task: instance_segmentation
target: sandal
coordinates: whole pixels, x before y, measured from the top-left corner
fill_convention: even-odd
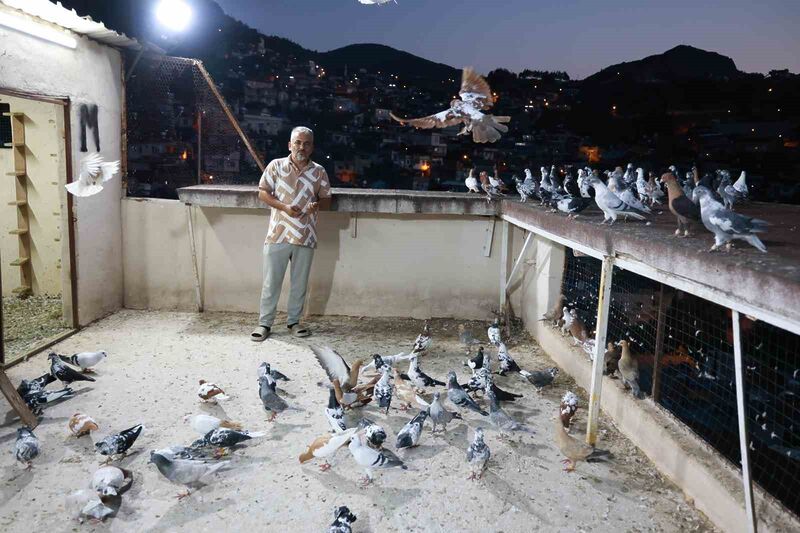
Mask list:
[[[300,326],[299,323],[294,323],[296,324],[287,325],[287,327],[291,332],[293,336],[301,338],[310,336],[311,332],[308,328]]]
[[[253,342],[262,342],[267,339],[270,335],[271,329],[270,327],[260,325],[254,329],[250,337]]]

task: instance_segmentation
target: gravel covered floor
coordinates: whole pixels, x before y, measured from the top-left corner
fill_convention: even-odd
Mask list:
[[[11,361],[29,351],[39,342],[69,330],[65,325],[62,319],[62,297],[40,296],[36,295],[21,299],[14,296],[2,298],[3,312],[3,336],[5,343],[5,355],[6,361]]]
[[[328,473],[320,472],[314,463],[300,465],[297,457],[314,438],[329,430],[324,414],[327,391],[318,385],[325,376],[306,344],[329,344],[351,361],[375,352],[390,354],[409,349],[422,323],[407,319],[316,318],[309,323],[315,335],[302,341],[289,336],[280,322],[273,337],[261,345],[248,340],[255,316],[238,314],[138,312],[124,310],[104,319],[55,346],[60,353],[105,349],[110,357],[97,368],[97,383],[77,384],[78,396],[48,409],[37,431],[44,450],[29,472],[16,465],[12,453],[0,453],[0,531],[69,531],[84,530],[135,531],[326,531],[335,505],[346,505],[358,516],[354,532],[424,531],[439,532],[470,531],[713,531],[708,519],[685,502],[680,490],[660,476],[651,463],[603,418],[599,446],[614,453],[612,463],[581,463],[574,473],[563,473],[552,437],[551,419],[564,392],[570,387],[582,397],[573,432],[581,433],[585,427],[586,397],[563,372],[541,396],[518,377],[497,377],[497,385],[526,396],[506,410],[535,429],[535,435],[516,435],[504,440],[479,415],[466,413],[464,422],[454,421],[444,436],[432,436],[428,423],[418,448],[399,453],[410,469],[378,471],[374,485],[362,489],[356,482],[363,472],[343,448]],[[174,496],[183,489],[167,482],[148,461],[150,449],[191,442],[196,436],[182,417],[203,412],[242,422],[249,429],[267,431],[267,436],[232,453],[231,468],[215,477],[214,482],[181,501]],[[66,494],[87,487],[101,457],[94,453],[91,441],[141,422],[147,427],[121,465],[133,471],[134,485],[123,497],[119,513],[102,524],[78,524],[75,508],[65,509]],[[434,344],[421,363],[426,372],[442,380],[449,369],[456,369],[462,382],[468,377],[455,321],[437,320],[431,322]],[[257,394],[256,367],[265,359],[293,379],[282,385],[287,401],[303,410],[281,414],[274,423],[267,422]],[[486,441],[493,453],[488,472],[480,482],[469,481],[465,453],[476,426],[488,427]],[[509,341],[509,350],[523,368],[540,369],[553,364],[526,335]],[[392,410],[387,417],[369,406],[351,416],[351,422],[363,413],[384,425],[390,433],[387,443],[393,449],[394,435],[413,414]],[[77,411],[92,415],[101,426],[96,435],[76,439],[68,434],[67,419]],[[196,392],[199,378],[218,383],[232,398],[218,405],[200,404]],[[12,368],[9,373],[15,386],[21,378],[38,376],[48,368],[44,353]],[[11,452],[17,425],[8,414],[0,430],[0,446]],[[477,338],[484,339],[486,324],[468,323]]]

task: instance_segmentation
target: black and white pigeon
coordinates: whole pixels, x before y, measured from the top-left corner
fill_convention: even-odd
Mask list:
[[[347,506],[341,506],[334,509],[334,520],[331,524],[328,530],[328,533],[352,533],[352,525],[357,519],[356,515],[353,514]]]
[[[491,453],[489,448],[484,441],[484,429],[478,426],[475,430],[474,438],[467,450],[466,457],[467,461],[470,466],[471,473],[468,479],[473,480],[481,478],[486,469]]]
[[[32,467],[32,461],[40,454],[40,446],[39,439],[35,436],[33,432],[29,427],[25,426],[17,429],[17,437],[15,443],[14,451],[16,460],[25,465],[27,470]]]
[[[487,330],[487,334],[489,342],[496,347],[501,341],[501,335],[499,323],[499,319],[495,318],[492,324]]]
[[[518,194],[520,195],[520,201],[524,203],[531,199],[539,198],[536,191],[536,183],[534,180],[528,181],[526,178],[525,182],[515,175],[512,179],[514,180]],[[531,173],[529,169],[525,169],[527,173]]]
[[[513,358],[509,353],[506,346],[503,342],[500,342],[498,346],[498,351],[497,355],[500,367],[499,374],[504,375],[508,372],[519,372],[521,369]]]
[[[519,423],[514,420],[500,407],[498,399],[492,389],[491,382],[487,386],[485,392],[489,405],[489,418],[493,425],[502,433],[517,431],[532,433],[534,432],[524,425]]]
[[[458,383],[456,375],[454,371],[450,371],[448,374],[448,399],[456,406],[463,409],[468,409],[478,413],[484,416],[488,416],[488,413],[479,407],[475,401],[464,391]]]
[[[259,376],[269,374],[273,380],[278,381],[291,381],[288,377],[279,371],[275,369],[267,362],[262,362],[259,366],[257,371]]]
[[[113,435],[108,436],[101,440],[95,443],[96,452],[108,457],[108,461],[112,460],[114,455],[125,455],[140,435],[144,426],[140,424]]]
[[[614,193],[594,174],[589,180],[589,184],[595,191],[594,199],[598,206],[604,212],[604,221],[600,224],[605,224],[608,220],[612,226],[619,215],[645,221],[646,217],[630,206]]]
[[[339,403],[336,398],[335,390],[332,387],[329,392],[329,403],[325,410],[326,419],[327,419],[334,433],[348,429],[347,428],[344,419],[344,411],[342,407]]]
[[[30,392],[22,398],[35,415],[41,414],[42,410],[50,405],[59,401],[73,397],[75,393],[71,387],[67,387],[54,391],[42,390],[34,392]]]
[[[204,485],[210,480],[210,476],[228,465],[230,461],[214,462],[210,462],[197,460],[174,458],[160,451],[151,451],[149,462],[155,464],[160,473],[166,478],[173,483],[186,486],[187,492],[178,495],[179,498],[189,496],[192,490],[199,488]]]
[[[701,219],[704,225],[715,237],[715,242],[709,251],[714,251],[724,244],[729,246],[732,240],[743,240],[760,251],[766,253],[767,249],[756,233],[764,232],[770,224],[766,221],[745,216],[726,209],[721,203],[714,199],[710,190],[704,186],[699,186],[694,189],[694,199],[699,202],[701,213]]]
[[[490,87],[484,78],[479,75],[472,68],[468,67],[463,70],[461,86],[459,93],[460,99],[453,99],[450,103],[450,108],[435,114],[420,118],[410,119],[402,119],[390,112],[390,117],[402,124],[408,124],[420,129],[444,128],[464,123],[464,126],[458,135],[472,134],[473,141],[478,143],[495,142],[501,138],[501,133],[507,132],[509,127],[504,124],[509,122],[512,117],[504,116],[495,116],[483,113],[494,105],[494,99]]]
[[[420,388],[436,386],[445,386],[445,383],[435,379],[429,376],[421,370],[416,354],[410,360],[409,369],[407,375],[412,384],[417,387]]]
[[[267,433],[261,432],[255,432],[243,431],[226,428],[218,428],[210,431],[201,438],[194,441],[191,446],[193,448],[213,447],[220,448],[231,448],[246,441],[256,438],[262,437]]]
[[[75,354],[71,356],[59,355],[59,358],[63,361],[81,369],[82,372],[91,372],[91,368],[103,361],[107,356],[107,352],[103,351],[94,351],[92,352],[83,352]]]
[[[278,414],[290,408],[285,400],[278,395],[277,390],[277,382],[268,374],[258,376],[259,388],[259,396],[266,411],[272,413],[268,421],[273,421]]]
[[[381,409],[385,409],[385,411],[388,415],[392,399],[393,391],[393,386],[391,382],[390,369],[384,366],[381,371],[382,373],[381,377],[375,385],[373,396]]]
[[[542,371],[532,371],[520,370],[519,373],[539,391],[546,386],[551,384],[560,371],[555,366]]]
[[[441,425],[443,430],[446,431],[446,425],[454,419],[462,420],[463,419],[459,413],[447,411],[442,404],[440,392],[434,392],[432,401],[428,403],[423,399],[417,395],[417,402],[422,406],[426,408],[429,414],[433,427],[432,432],[436,432],[438,425]]]
[[[88,381],[92,382],[97,381],[93,378],[75,370],[71,367],[64,363],[56,353],[50,353],[48,357],[50,361],[50,368],[51,374],[65,385],[68,385],[76,381]]]
[[[555,197],[551,200],[550,205],[559,211],[568,215],[568,218],[577,217],[580,213],[591,205],[593,201],[588,198],[584,198],[580,196],[570,196]]]
[[[359,431],[363,431],[367,444],[374,449],[381,449],[387,437],[387,434],[384,428],[370,419],[363,417],[359,422],[358,427]]]
[[[407,354],[402,352],[394,355],[388,356],[376,354],[371,355],[372,361],[361,367],[360,371],[363,372],[370,368],[374,368],[378,373],[385,366],[391,369],[400,362],[410,360],[414,353],[409,353]]]
[[[422,433],[423,425],[429,414],[427,410],[422,410],[406,424],[399,430],[395,448],[399,449],[407,448],[417,446]]]
[[[365,477],[361,480],[366,484],[373,482],[373,469],[399,467],[405,470],[408,467],[395,455],[390,453],[386,450],[375,449],[363,442],[361,433],[357,433],[350,441],[348,447],[356,463],[365,469]]]
[[[24,398],[28,394],[34,392],[39,392],[52,382],[56,381],[56,377],[49,373],[48,373],[36,378],[29,380],[23,379],[20,383],[16,390],[20,396]]]
[[[412,356],[426,352],[429,348],[432,343],[432,339],[428,322],[426,321],[424,324],[422,332],[419,334],[415,340],[411,353]]]
[[[482,367],[484,358],[484,347],[480,346],[476,354],[473,358],[467,360],[464,364],[474,371],[475,370]]]

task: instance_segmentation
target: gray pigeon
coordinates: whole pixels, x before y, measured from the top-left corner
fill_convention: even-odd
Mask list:
[[[18,461],[26,465],[26,469],[31,468],[33,460],[39,455],[40,449],[39,441],[30,428],[26,426],[17,429],[17,438],[15,444],[15,456]]]
[[[258,369],[258,376],[268,374],[276,381],[291,381],[286,375],[271,367],[271,365],[267,362],[262,362]]]
[[[417,395],[417,402],[419,403],[427,408],[433,427],[432,432],[436,432],[437,428],[437,425],[441,425],[445,432],[447,424],[454,419],[463,419],[459,413],[447,411],[442,404],[440,400],[441,395],[440,392],[434,392],[432,402],[429,404]]]
[[[190,495],[190,491],[205,485],[211,474],[215,473],[229,464],[229,461],[217,462],[209,462],[194,460],[171,458],[161,452],[151,451],[149,462],[155,464],[161,474],[170,481],[179,485],[183,485],[187,488],[187,492],[177,495],[179,499]]]
[[[767,250],[763,243],[754,233],[764,232],[770,224],[766,221],[745,216],[726,209],[721,203],[714,199],[710,190],[703,186],[699,186],[694,189],[693,201],[700,203],[701,219],[705,227],[715,235],[715,243],[708,251],[713,251],[725,244],[729,247],[731,241],[737,239],[745,241],[765,254]]]
[[[489,403],[490,409],[489,418],[493,425],[495,425],[501,434],[508,432],[519,431],[533,433],[533,431],[522,424],[515,421],[501,408],[495,395],[491,388],[491,382],[487,385],[485,393]]]
[[[276,381],[268,374],[263,374],[258,377],[259,389],[259,393],[263,406],[266,411],[271,412],[271,417],[267,420],[273,421],[278,414],[290,408],[284,399],[278,395],[276,390],[277,386]]]
[[[469,478],[472,480],[481,478],[486,468],[491,455],[489,447],[484,443],[484,433],[483,428],[479,427],[475,429],[474,439],[467,450],[466,458],[471,468],[471,474]]]
[[[589,185],[595,189],[595,201],[598,206],[604,213],[604,221],[600,224],[605,224],[608,220],[612,226],[619,215],[630,217],[641,220],[646,220],[643,215],[627,204],[614,193],[594,174],[589,180]]]
[[[399,467],[407,470],[407,466],[398,458],[387,450],[377,450],[361,441],[361,435],[357,433],[350,441],[348,446],[355,461],[365,469],[365,477],[361,480],[366,484],[372,482],[373,478],[372,470],[378,468],[386,468]]]
[[[428,415],[428,410],[421,410],[418,414],[403,427],[398,434],[395,448],[398,449],[407,448],[417,446],[421,435],[424,423]]]
[[[450,371],[448,374],[448,399],[459,408],[472,410],[484,416],[488,416],[488,413],[479,407],[475,401],[461,388],[457,381],[456,375],[454,371]]]
[[[524,370],[520,370],[520,374],[539,391],[544,387],[551,384],[559,372],[558,368],[554,367],[543,370],[545,371],[534,371],[532,372]]]

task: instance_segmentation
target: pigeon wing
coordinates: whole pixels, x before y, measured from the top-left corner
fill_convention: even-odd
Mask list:
[[[460,98],[465,102],[471,103],[475,107],[480,110],[485,110],[491,108],[494,103],[494,99],[489,85],[487,81],[470,67],[463,69],[461,87],[459,93]]]
[[[326,372],[331,382],[338,380],[341,385],[349,384],[350,368],[341,355],[329,347],[324,347],[310,346],[321,366]]]
[[[462,123],[464,118],[460,116],[452,109],[448,109],[438,113],[424,117],[411,119],[403,119],[390,112],[391,118],[402,124],[407,124],[421,129],[444,128]]]

